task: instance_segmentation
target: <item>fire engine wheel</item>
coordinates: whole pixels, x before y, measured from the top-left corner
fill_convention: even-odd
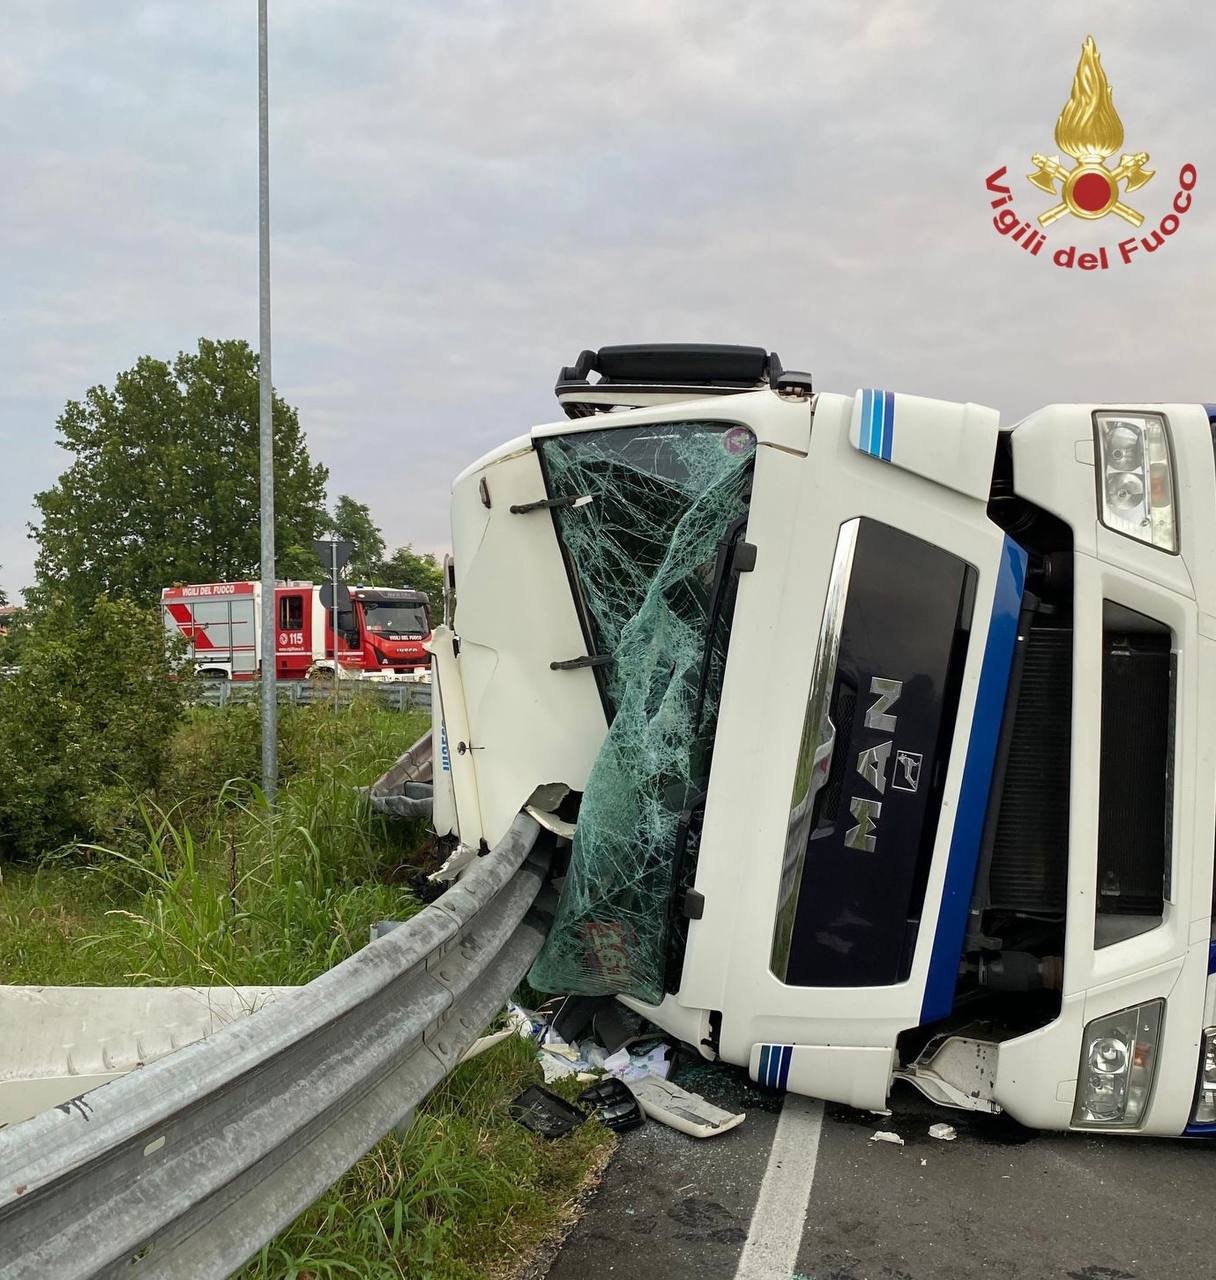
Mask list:
[[[336,674],[333,669],[321,668],[311,670],[308,674],[307,679],[312,682],[331,684],[336,680]]]

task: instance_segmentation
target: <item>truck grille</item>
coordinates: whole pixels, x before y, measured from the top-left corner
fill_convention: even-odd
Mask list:
[[[1027,637],[994,842],[989,882],[990,905],[995,909],[1052,916],[1064,916],[1066,905],[1071,753],[1072,632],[1062,627],[1033,626]]]
[[[1103,665],[1098,858],[1098,911],[1103,914],[1158,916],[1161,912],[1171,824],[1171,789],[1172,667],[1171,638],[1168,632],[1108,633],[1105,638]]]

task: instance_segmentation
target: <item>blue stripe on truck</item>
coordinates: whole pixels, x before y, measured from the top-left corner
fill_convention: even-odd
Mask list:
[[[863,389],[861,393],[862,399],[858,446],[864,453],[890,462],[893,438],[894,416],[894,393],[877,389]]]
[[[986,815],[994,765],[1008,686],[1025,583],[1027,556],[1024,550],[1006,536],[1002,547],[992,612],[988,630],[933,945],[922,1003],[921,1024],[937,1020],[951,1013]]]

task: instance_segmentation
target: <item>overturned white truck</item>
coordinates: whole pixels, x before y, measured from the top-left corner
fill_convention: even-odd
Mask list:
[[[762,348],[694,345],[602,348],[562,371],[556,390],[568,420],[538,427],[484,456],[454,482],[446,626],[435,631],[435,824],[471,851],[498,840],[524,805],[572,842],[556,918],[531,980],[544,990],[618,994],[682,1040],[772,1086],[879,1109],[898,1078],[947,1106],[1007,1112],[1028,1125],[1174,1135],[1216,1132],[1216,945],[1211,941],[1216,814],[1216,460],[1212,414],[1201,404],[1051,405],[1004,429],[995,410],[870,389],[848,396],[820,392]]]

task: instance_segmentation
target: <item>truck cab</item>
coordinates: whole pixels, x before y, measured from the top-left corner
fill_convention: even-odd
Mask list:
[[[848,395],[819,391],[761,347],[604,347],[563,370],[556,391],[567,417],[510,441],[465,470],[452,487],[451,625],[435,628],[436,825],[471,846],[499,839],[521,807],[549,814],[552,830],[574,831],[556,919],[529,980],[540,989],[617,995],[705,1054],[741,1065],[761,1084],[878,1109],[900,1079],[948,1107],[1008,1112],[1030,1126],[1176,1135],[1216,1131],[1216,945],[1211,941],[1216,790],[1216,446],[1210,412],[1199,404],[1051,405],[1005,428],[995,410],[870,388]],[[519,582],[527,582],[528,626],[519,623]]]
[[[357,587],[350,590],[351,610],[338,616],[340,641],[352,655],[356,655],[361,670],[368,673],[403,673],[429,669],[430,656],[425,647],[431,635],[430,602],[425,593],[408,589]],[[332,641],[332,632],[327,630],[327,635]]]

